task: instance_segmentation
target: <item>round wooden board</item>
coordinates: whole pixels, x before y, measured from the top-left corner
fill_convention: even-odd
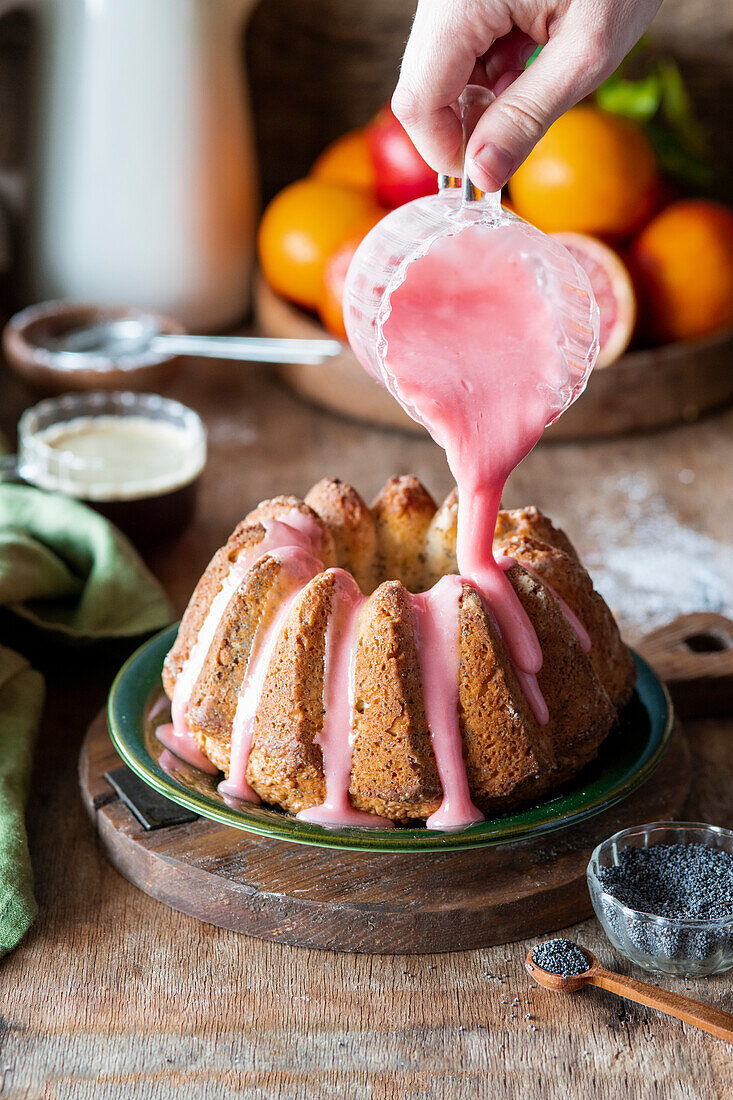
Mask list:
[[[733,399],[733,372],[729,367],[733,352],[733,329],[707,339],[628,353],[610,366],[593,371],[584,394],[542,437],[545,442],[624,434],[667,426],[680,421],[692,421],[708,410]],[[421,434],[424,430],[403,412],[392,396],[366,374],[347,345],[342,354],[319,366],[283,365],[278,370],[287,383],[300,394],[329,410],[364,421]],[[324,337],[328,335],[316,319],[276,294],[259,274],[255,284],[255,309],[260,331],[267,336],[302,338]]]
[[[207,819],[145,831],[104,777],[121,763],[108,736],[105,713],[100,713],[86,734],[79,762],[81,794],[108,858],[123,876],[157,900],[208,923],[268,940],[313,948],[376,953],[427,953],[478,948],[541,935],[584,919],[592,913],[585,876],[588,859],[595,845],[621,828],[653,820],[675,818],[681,810],[690,787],[689,749],[678,724],[668,752],[648,782],[625,801],[582,824],[521,843],[475,850],[417,856],[350,852],[289,844],[241,832]]]

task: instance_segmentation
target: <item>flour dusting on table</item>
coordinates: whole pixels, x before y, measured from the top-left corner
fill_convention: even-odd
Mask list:
[[[623,520],[609,525],[602,511],[589,517],[587,533],[591,543],[584,556],[596,586],[619,620],[623,631],[631,640],[683,614],[695,611],[714,611],[730,614],[733,603],[733,548],[680,522],[661,496],[651,491],[648,480],[641,474],[607,479],[602,488],[622,498]]]

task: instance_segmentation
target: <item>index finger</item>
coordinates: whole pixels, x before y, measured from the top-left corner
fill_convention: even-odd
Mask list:
[[[458,98],[472,78],[478,58],[484,54],[495,38],[511,30],[511,24],[496,28],[475,22],[477,4],[467,5],[460,0],[454,0],[448,7],[420,0],[403,59],[399,81],[392,100],[392,109],[409,134],[421,155],[437,171],[460,174],[461,164],[462,128],[455,106]]]

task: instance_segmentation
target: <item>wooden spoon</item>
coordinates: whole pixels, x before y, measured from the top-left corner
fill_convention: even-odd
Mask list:
[[[577,975],[564,976],[546,971],[532,961],[533,948],[527,955],[525,966],[532,978],[544,987],[553,991],[573,993],[588,983],[646,1006],[665,1012],[685,1022],[690,1023],[728,1042],[733,1042],[733,1015],[683,996],[631,977],[623,976],[603,968],[591,952],[583,948],[590,961],[589,969]]]

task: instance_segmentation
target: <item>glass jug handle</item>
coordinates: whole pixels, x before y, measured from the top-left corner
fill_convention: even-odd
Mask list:
[[[497,98],[490,90],[477,85],[467,85],[458,101],[463,131],[462,149],[463,173],[461,179],[461,197],[464,204],[480,201],[491,208],[492,212],[498,215],[501,209],[501,192],[492,193],[479,191],[470,179],[465,169],[465,153],[468,142],[479,119],[486,109]],[[458,186],[459,181],[454,177],[438,174],[438,190],[442,191],[447,188]]]
[[[498,214],[500,210],[501,192],[483,192],[476,188],[466,171],[465,158],[466,149],[470,138],[477,123],[484,112],[496,98],[491,90],[477,85],[467,85],[458,101],[460,110],[463,130],[462,155],[463,163],[462,190],[462,202],[466,203],[481,200],[484,204],[488,205]]]

